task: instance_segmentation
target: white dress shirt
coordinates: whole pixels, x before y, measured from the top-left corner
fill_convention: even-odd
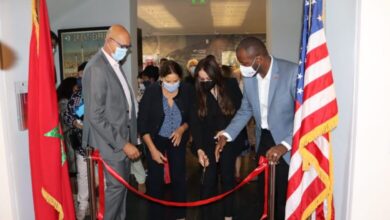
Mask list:
[[[120,64],[116,61],[102,48],[101,50],[108,60],[120,82],[125,94],[129,107],[129,118],[131,118],[131,112],[132,108],[131,95],[130,91],[129,86],[120,68]]]
[[[259,74],[256,75],[256,76],[258,83],[258,90],[260,107],[261,117],[261,128],[264,129],[269,129],[268,122],[268,100],[270,84],[271,74],[272,74],[273,60],[272,55],[271,57],[271,63],[267,73],[265,77],[264,78]]]
[[[261,128],[264,129],[269,129],[268,120],[268,103],[270,84],[271,77],[272,73],[273,63],[273,58],[271,55],[271,61],[270,66],[266,75],[263,79],[260,74],[255,75],[258,81],[258,90],[260,107],[261,119]],[[227,139],[228,142],[232,141],[231,137],[228,133],[224,132],[223,133],[223,134]],[[287,142],[283,141],[280,143],[282,144],[289,150],[291,150],[291,147]]]

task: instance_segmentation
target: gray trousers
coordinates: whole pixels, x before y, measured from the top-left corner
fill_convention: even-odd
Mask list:
[[[126,216],[126,200],[127,190],[124,185],[119,182],[113,177],[105,169],[104,171],[106,183],[105,196],[105,207],[104,220],[124,220]],[[110,166],[127,182],[129,181],[130,160],[126,157],[123,161],[114,161],[104,160]]]

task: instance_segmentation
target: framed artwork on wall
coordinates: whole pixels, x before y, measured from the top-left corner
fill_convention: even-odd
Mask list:
[[[77,69],[80,64],[88,60],[103,46],[107,31],[109,27],[106,26],[102,27],[75,28],[71,29],[58,29],[59,45],[59,54],[60,72],[61,80],[70,77],[77,77]]]

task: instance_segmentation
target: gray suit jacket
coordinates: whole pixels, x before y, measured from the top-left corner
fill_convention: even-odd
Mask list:
[[[296,79],[298,71],[298,66],[291,62],[275,58],[273,58],[273,64],[269,90],[268,105],[268,125],[276,144],[279,144],[284,141],[291,145],[292,143],[292,139],[294,116],[294,103],[296,83]],[[256,121],[256,148],[260,147],[259,146],[261,135],[261,118],[259,98],[258,81],[256,77],[244,78],[244,86],[243,99],[240,108],[231,122],[225,131],[234,139],[246,125],[249,119],[253,116]],[[284,155],[284,158],[288,164],[290,160],[290,151]]]
[[[137,134],[136,121],[136,112],[133,92],[129,87],[132,99],[131,120],[129,118],[129,106],[123,89],[119,80],[109,62],[102,51],[100,49],[88,63],[84,71],[82,80],[83,94],[85,105],[85,109],[83,135],[83,147],[90,146],[98,149],[105,160],[117,161],[122,160],[126,157],[122,149],[127,142],[136,143]]]

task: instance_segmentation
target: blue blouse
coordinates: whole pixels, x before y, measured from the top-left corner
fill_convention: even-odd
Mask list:
[[[175,102],[174,101],[172,107],[170,107],[168,103],[168,99],[164,96],[163,97],[163,107],[164,113],[165,115],[164,120],[159,132],[159,135],[163,137],[169,138],[174,131],[179,127],[180,127],[182,119],[181,113]]]

